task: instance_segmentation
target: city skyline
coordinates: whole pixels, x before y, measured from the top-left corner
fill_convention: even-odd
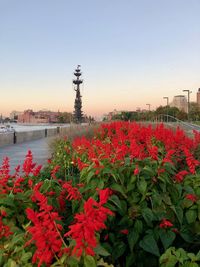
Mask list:
[[[83,105],[83,112],[88,115],[99,116],[115,109],[120,110],[134,110],[138,107],[145,108],[148,102],[153,110],[160,105],[166,105],[166,100],[162,97],[169,97],[170,102],[176,94],[186,95],[182,90],[187,89],[192,90],[191,101],[196,101],[196,94],[200,84],[199,74],[200,70],[199,60],[200,56],[200,19],[199,15],[200,5],[199,0],[193,0],[189,2],[185,0],[170,0],[164,3],[158,0],[125,1],[115,0],[94,1],[90,0],[80,1],[48,0],[41,1],[37,0],[28,2],[24,0],[16,1],[12,0],[6,1],[0,0],[0,71],[1,75],[0,82],[0,113],[7,115],[13,110],[23,111],[29,108],[35,110],[45,109],[72,112],[74,104],[75,95],[72,84],[74,68],[80,63],[83,74],[84,84],[81,90]]]

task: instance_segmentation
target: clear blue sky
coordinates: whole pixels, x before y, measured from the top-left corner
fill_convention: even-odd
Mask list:
[[[79,63],[82,67],[84,83],[82,91],[83,99],[83,112],[92,115],[100,115],[114,109],[121,110],[133,110],[138,107],[147,108],[146,104],[150,103],[153,108],[166,104],[162,96],[168,96],[171,101],[174,95],[181,94],[183,89],[189,89],[193,91],[191,99],[196,101],[196,92],[200,85],[200,0],[62,0],[0,0],[0,113],[7,114],[13,110],[23,110],[29,108],[36,110],[45,108],[53,110],[68,111],[73,111],[75,93],[72,86],[73,70]]]

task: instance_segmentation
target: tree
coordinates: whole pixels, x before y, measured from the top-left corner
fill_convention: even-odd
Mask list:
[[[194,121],[199,121],[200,119],[200,106],[195,102],[190,102],[190,112],[189,116],[190,114],[190,119]]]
[[[60,112],[58,118],[58,122],[61,123],[70,123],[72,118],[72,113],[66,112]]]

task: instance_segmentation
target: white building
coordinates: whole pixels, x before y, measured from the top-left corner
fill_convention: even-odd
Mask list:
[[[185,112],[188,113],[188,105],[187,98],[183,95],[176,95],[178,96],[174,96],[173,100],[170,104],[171,107],[176,107],[180,110]]]

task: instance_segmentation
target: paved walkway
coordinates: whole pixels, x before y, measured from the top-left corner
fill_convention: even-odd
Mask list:
[[[24,160],[28,150],[31,150],[33,155],[33,162],[35,162],[38,164],[45,164],[47,160],[51,155],[50,144],[55,137],[50,137],[52,138],[45,138],[28,142],[20,144],[10,145],[3,147],[0,148],[0,166],[2,162],[2,161],[5,156],[9,157],[10,161],[11,171],[13,171],[16,166],[23,163]]]

